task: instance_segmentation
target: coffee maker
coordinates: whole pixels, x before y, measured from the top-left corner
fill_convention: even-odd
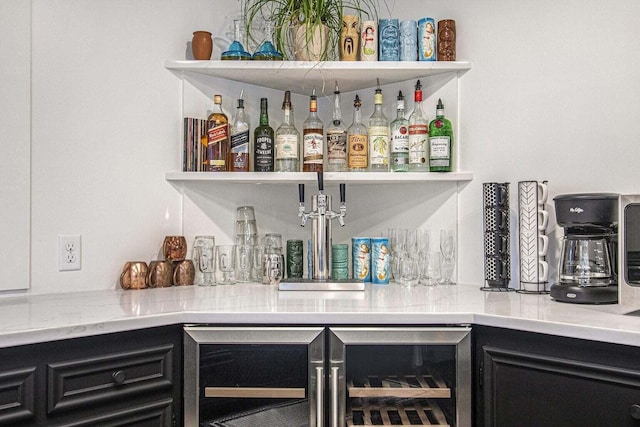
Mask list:
[[[613,193],[561,194],[554,198],[557,224],[565,229],[558,271],[559,278],[558,283],[550,286],[550,296],[557,301],[586,304],[610,304],[618,302],[617,269],[618,213],[619,195]]]

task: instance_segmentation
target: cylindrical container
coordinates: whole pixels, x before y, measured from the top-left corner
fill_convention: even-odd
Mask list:
[[[349,244],[332,244],[332,255],[331,278],[339,280],[342,279],[347,279],[349,274],[348,264],[349,254]]]
[[[363,21],[360,34],[360,61],[378,61],[378,33],[375,21]]]
[[[356,15],[342,15],[342,28],[340,38],[340,60],[345,61],[356,61],[358,57],[358,51],[360,35],[359,34],[359,17]]]
[[[437,53],[437,61],[456,61],[456,25],[455,20],[447,19],[438,21]]]
[[[418,56],[417,51],[417,22],[413,20],[406,20],[400,22],[399,32],[400,30],[400,61],[416,61]]]
[[[371,282],[371,238],[355,237],[352,240],[352,274],[354,280],[360,280],[364,282]]]
[[[193,56],[195,60],[210,60],[211,58],[213,46],[212,35],[209,31],[196,31],[193,33],[192,44],[192,50]]]
[[[372,284],[389,284],[390,268],[390,251],[388,238],[371,238],[372,254]]]
[[[278,285],[283,278],[284,268],[284,255],[272,253],[268,253],[263,256],[263,278],[262,283],[268,285]]]
[[[286,269],[288,278],[303,278],[303,240],[287,240],[286,245]]]
[[[420,61],[435,61],[437,56],[436,47],[436,39],[435,22],[433,18],[426,17],[420,19],[418,22],[418,57]]]
[[[379,38],[379,61],[399,61],[400,58],[399,53],[399,23],[398,19],[380,19],[378,24]]]

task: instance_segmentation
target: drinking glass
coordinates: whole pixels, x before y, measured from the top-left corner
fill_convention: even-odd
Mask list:
[[[419,271],[417,259],[416,255],[406,251],[400,257],[398,265],[398,276],[395,280],[402,286],[411,287],[417,285],[419,282]]]
[[[434,286],[438,284],[441,280],[441,253],[438,251],[431,251],[426,254],[425,268],[422,273],[423,277],[420,282],[427,286]]]
[[[264,260],[263,258],[266,252],[266,247],[263,245],[253,245],[253,281],[260,283],[263,281],[263,276]]]
[[[251,281],[252,270],[253,260],[253,245],[236,245],[236,252],[237,270],[238,274],[237,277],[237,281],[245,283]]]
[[[271,253],[282,254],[282,235],[277,233],[267,233],[264,237],[262,242],[265,246],[266,253]]]
[[[406,234],[406,229],[397,229],[393,228],[388,230],[388,235],[391,252],[390,257],[390,262],[391,278],[396,279],[399,274],[399,265],[400,259],[405,250]]]
[[[235,245],[220,245],[216,247],[216,252],[217,266],[218,270],[221,274],[221,279],[217,282],[222,285],[228,285],[235,284],[236,282],[234,275],[236,260],[236,249]]]
[[[257,225],[255,217],[254,208],[251,206],[242,206],[237,208],[236,217],[236,244],[240,245],[245,244],[250,245],[258,243]]]
[[[195,237],[192,254],[192,258],[195,268],[196,274],[195,283],[202,286],[210,286],[215,285],[215,236],[208,236],[202,235]]]
[[[453,230],[440,230],[441,270],[442,278],[441,280],[442,284],[449,285],[455,284],[451,280],[455,267],[455,239]]]
[[[428,277],[428,264],[430,252],[430,235],[429,230],[423,229],[417,229],[417,259],[419,274],[420,275],[419,282],[423,284],[427,284],[426,281]]]

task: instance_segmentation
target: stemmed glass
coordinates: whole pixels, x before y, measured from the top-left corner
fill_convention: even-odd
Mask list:
[[[417,229],[417,251],[419,275],[419,283],[425,285],[430,285],[429,278],[429,269],[430,247],[430,235],[429,230],[423,229]]]
[[[399,272],[400,260],[405,251],[406,231],[405,229],[389,229],[388,234],[389,242],[391,249],[390,264],[391,276],[394,280],[398,280],[399,276],[400,276]]]
[[[196,283],[199,285],[206,286],[215,285],[215,240],[214,236],[196,236],[194,242],[192,258],[196,272]]]
[[[441,268],[441,273],[442,277],[441,282],[446,285],[451,285],[456,284],[451,281],[455,265],[455,239],[453,230],[441,230],[440,235]]]
[[[237,283],[233,274],[236,262],[236,249],[235,245],[220,245],[216,247],[216,254],[218,271],[222,273],[221,279],[218,283],[222,285],[229,285]]]
[[[418,258],[417,254],[418,250],[418,234],[416,229],[404,230],[405,238],[404,251],[399,254],[399,281],[402,286],[415,286],[419,281]]]

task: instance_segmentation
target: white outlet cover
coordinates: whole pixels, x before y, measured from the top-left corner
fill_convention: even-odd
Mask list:
[[[75,271],[81,269],[81,235],[58,235],[58,271]]]

